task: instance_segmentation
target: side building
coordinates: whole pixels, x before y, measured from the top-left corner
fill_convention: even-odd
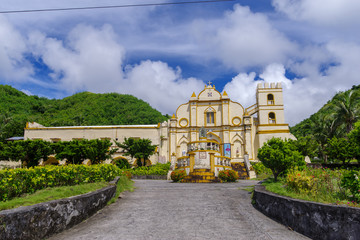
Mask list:
[[[156,154],[151,157],[152,164],[158,162],[164,163],[170,161],[174,163],[187,157],[196,149],[196,151],[216,150],[216,156],[220,156],[232,163],[256,159],[258,149],[265,142],[273,137],[288,138],[295,138],[290,133],[284,117],[284,108],[282,87],[280,83],[258,84],[256,91],[256,103],[246,109],[239,103],[231,100],[226,92],[220,93],[210,82],[197,96],[194,92],[188,102],[179,106],[170,120],[154,125],[124,125],[102,126],[84,126],[46,127],[36,123],[28,123],[25,129],[25,139],[41,139],[49,141],[67,141],[75,139],[108,139],[122,142],[125,137],[147,138],[158,146]],[[120,151],[117,156],[121,155]],[[201,156],[199,155],[198,163]]]

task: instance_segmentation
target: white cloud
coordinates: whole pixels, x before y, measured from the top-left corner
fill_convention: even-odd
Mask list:
[[[178,105],[186,101],[191,95],[192,91],[199,91],[203,86],[203,82],[194,78],[182,79],[180,67],[174,70],[165,63],[160,61],[142,61],[140,64],[132,66],[130,65],[124,66],[123,60],[125,56],[125,51],[121,45],[117,42],[117,37],[109,25],[105,25],[99,29],[94,28],[90,26],[80,25],[72,30],[66,40],[61,40],[47,37],[43,34],[36,32],[30,35],[29,40],[33,52],[37,57],[42,59],[47,66],[54,71],[51,76],[58,87],[70,93],[87,90],[88,91],[100,93],[109,92],[117,92],[127,94],[132,94],[148,102],[163,113],[173,113]]]
[[[176,109],[179,105],[188,101],[193,91],[198,92],[204,87],[204,83],[200,80],[193,78],[182,79],[180,67],[175,70],[169,67],[166,63],[158,61],[155,62],[148,60],[142,62],[138,65],[128,68],[125,80],[128,84],[124,93],[131,93],[140,98],[148,102],[159,110],[164,113],[175,113]]]
[[[209,54],[213,54],[213,57],[218,58],[223,62],[225,66],[238,70],[242,70],[246,67],[257,66],[264,66],[273,62],[285,62],[288,57],[296,53],[297,49],[297,45],[289,40],[280,32],[275,29],[264,14],[251,12],[249,8],[234,4],[234,10],[226,13],[224,18],[210,23],[204,20],[195,21],[193,28],[199,41],[199,45],[208,44],[208,48]]]
[[[227,83],[224,88],[224,89],[228,94],[230,98],[238,102],[243,105],[244,108],[246,108],[255,103],[256,103],[255,94],[255,92],[257,84],[255,81],[256,73],[252,72],[248,74],[246,73],[240,73],[232,79],[232,81]]]
[[[122,72],[121,67],[125,52],[121,45],[116,42],[116,37],[112,29],[109,25],[105,25],[100,29],[96,29],[92,27],[83,25],[77,25],[69,34],[68,38],[64,41],[53,38],[49,38],[38,32],[32,33],[29,38],[33,52],[36,56],[41,57],[44,62],[53,72],[51,75],[54,81],[58,83],[59,87],[70,93],[84,90],[96,92],[104,92],[111,91],[114,87],[118,85],[118,81],[122,79]]]
[[[314,23],[324,25],[331,26],[338,26],[355,25],[359,26],[360,19],[360,15],[358,14],[360,10],[360,2],[357,0],[272,0],[273,4],[277,10],[286,14],[291,18],[297,20],[301,20],[310,21]]]
[[[31,92],[31,91],[24,89],[19,90],[21,91],[27,95],[29,96],[33,95]]]
[[[28,75],[32,73],[32,67],[25,58],[24,54],[26,53],[26,43],[24,39],[21,35],[4,17],[0,16],[0,75],[0,79],[10,82],[17,81],[23,81],[27,80]]]

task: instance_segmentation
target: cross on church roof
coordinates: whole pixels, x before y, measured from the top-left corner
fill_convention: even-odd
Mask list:
[[[211,86],[212,82],[210,80],[208,83],[208,86]]]

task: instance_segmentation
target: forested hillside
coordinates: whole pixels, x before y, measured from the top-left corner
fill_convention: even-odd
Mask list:
[[[29,96],[18,90],[6,85],[0,85],[0,140],[14,136],[22,136],[25,125],[27,121],[34,121],[46,126],[63,126],[106,125],[120,125],[143,124],[155,124],[166,120],[169,116],[164,116],[159,112],[150,106],[149,104],[130,95],[124,95],[115,93],[97,94],[86,92],[79,93],[63,99],[51,99],[35,96]]]
[[[298,124],[291,128],[291,132],[298,138],[298,144],[303,150],[303,154],[312,157],[318,157],[326,160],[329,151],[328,147],[330,138],[340,149],[346,149],[345,145],[350,143],[348,142],[349,134],[354,128],[356,122],[360,121],[360,84],[347,91],[338,93],[330,100],[320,110]],[[344,143],[337,142],[340,138]],[[350,146],[349,151],[353,148]],[[341,146],[342,143],[345,146]]]
[[[349,129],[346,128],[358,120],[357,118],[360,112],[360,85],[357,86],[353,86],[350,90],[343,92],[338,93],[330,100],[317,112],[312,115],[308,118],[297,124],[293,127],[291,127],[291,133],[298,137],[302,137],[306,136],[310,134],[316,134],[320,128],[327,126],[329,134],[335,135],[339,135],[344,136]]]

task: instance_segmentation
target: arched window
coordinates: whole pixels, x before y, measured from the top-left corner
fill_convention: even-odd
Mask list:
[[[216,121],[215,119],[216,115],[215,109],[214,109],[211,107],[210,107],[206,109],[204,113],[205,117],[204,115],[205,121],[205,126],[214,126],[214,125]]]
[[[207,120],[207,124],[214,124],[214,112],[207,112],[206,115]]]
[[[269,121],[269,124],[276,124],[276,122],[275,113],[271,112],[268,114],[269,119],[268,117]]]
[[[273,94],[268,94],[267,97],[267,104],[270,105],[274,105],[274,98]]]

